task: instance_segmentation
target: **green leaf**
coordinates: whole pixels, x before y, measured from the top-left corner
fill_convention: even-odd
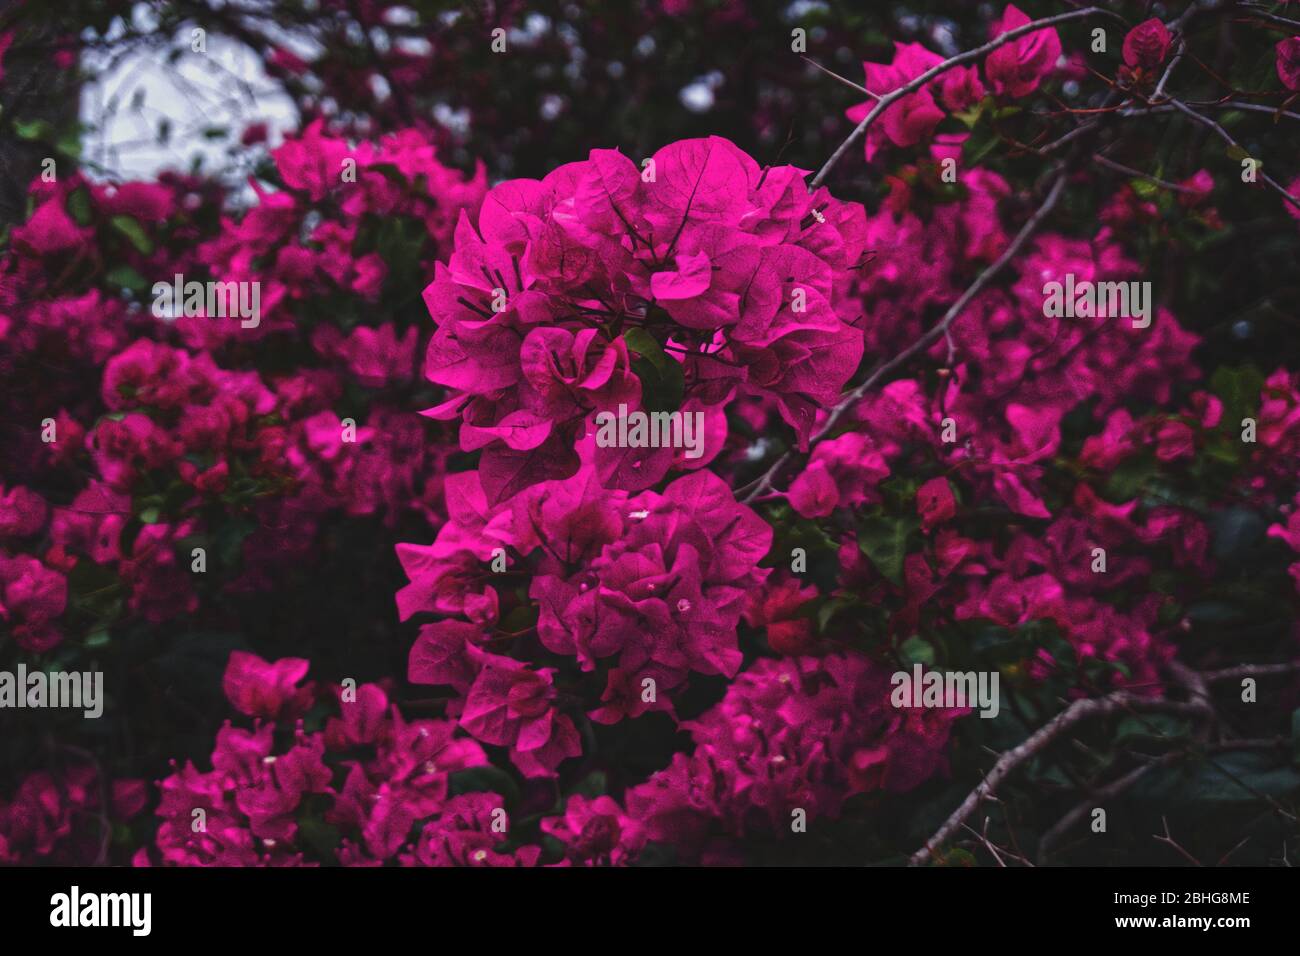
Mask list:
[[[148,285],[147,280],[129,265],[121,264],[113,268],[106,273],[105,277],[108,282],[117,286],[137,292],[144,290]]]
[[[903,565],[907,550],[907,540],[919,527],[919,519],[912,516],[878,516],[864,518],[859,525],[858,540],[860,549],[872,562],[881,574],[897,586],[901,586]]]
[[[79,159],[81,155],[81,136],[80,129],[71,129],[59,136],[55,144],[57,152],[72,159]]]
[[[314,815],[308,815],[298,821],[299,831],[303,840],[321,859],[334,859],[341,844],[341,833],[337,828]]]
[[[391,182],[400,185],[406,185],[408,181],[399,168],[394,163],[374,163],[366,165],[365,170],[368,174],[376,172],[382,175]]]
[[[90,561],[79,561],[68,574],[69,604],[91,615],[102,624],[115,619],[121,610],[121,582],[114,571]]]
[[[1104,497],[1110,501],[1126,501],[1138,495],[1157,470],[1157,462],[1153,454],[1141,454],[1127,459],[1119,464],[1106,480],[1104,487]]]
[[[516,805],[521,796],[518,786],[509,773],[495,766],[480,766],[452,773],[449,778],[449,795],[455,796],[471,792],[494,792],[502,796],[507,805]]]
[[[638,355],[632,362],[632,369],[642,383],[642,404],[647,412],[671,412],[679,410],[685,391],[684,375],[681,364],[666,355],[650,335],[640,329],[633,329],[625,335],[629,345]]]
[[[1223,401],[1225,408],[1222,427],[1234,433],[1233,437],[1239,445],[1239,431],[1242,418],[1256,416],[1264,383],[1264,377],[1254,366],[1244,365],[1239,367],[1221,366],[1215,370],[1210,380],[1211,391]]]
[[[635,327],[628,330],[623,334],[623,338],[629,349],[648,361],[657,369],[662,371],[670,361],[664,351],[660,343],[644,329],[639,327]]]
[[[976,104],[967,110],[954,113],[953,116],[963,123],[968,129],[972,129],[976,126],[984,112],[993,102],[991,98],[987,97],[980,102]]]
[[[816,615],[817,629],[819,633],[824,633],[829,623],[839,611],[852,607],[857,603],[855,599],[849,598],[834,598],[824,602],[818,610]]]
[[[1261,795],[1288,801],[1300,796],[1300,773],[1293,767],[1277,764],[1277,757],[1264,753],[1235,751],[1217,755],[1213,759],[1165,769],[1148,775],[1133,790],[1135,796],[1156,802],[1165,807],[1189,806],[1198,807],[1201,813],[1212,813],[1227,805],[1259,805]]]
[[[16,120],[13,125],[16,135],[21,139],[31,141],[50,141],[54,135],[54,128],[47,120],[37,119],[25,122]]]
[[[595,770],[582,779],[574,788],[572,792],[591,799],[604,795],[608,793],[608,783],[607,774],[602,770]]]
[[[977,125],[963,145],[962,150],[962,167],[969,168],[978,165],[983,158],[997,146],[1000,137],[988,122]]]
[[[67,211],[78,225],[83,227],[89,225],[91,221],[91,210],[89,202],[89,191],[82,186],[69,194],[66,204]]]
[[[1190,722],[1173,715],[1152,714],[1148,715],[1124,717],[1117,723],[1115,742],[1116,747],[1148,746],[1152,741],[1182,740],[1190,729]]]
[[[254,523],[244,519],[232,519],[219,523],[213,537],[213,553],[209,558],[215,557],[219,565],[226,568],[239,568],[242,556],[244,540],[256,529]]]
[[[139,222],[132,217],[120,214],[112,217],[110,221],[111,226],[126,237],[139,253],[146,255],[151,254],[154,248],[152,241],[148,238]]]
[[[929,642],[917,635],[913,635],[903,642],[899,649],[904,662],[909,665],[917,663],[927,666],[933,665],[935,661],[935,649]]]
[[[1239,145],[1234,145],[1227,148],[1226,152],[1229,158],[1240,164],[1244,159],[1252,158],[1248,152]],[[1256,168],[1259,169],[1263,167],[1263,163],[1256,160]]]
[[[1156,195],[1160,187],[1148,180],[1135,178],[1130,180],[1129,184],[1131,188],[1140,198],[1149,200]]]

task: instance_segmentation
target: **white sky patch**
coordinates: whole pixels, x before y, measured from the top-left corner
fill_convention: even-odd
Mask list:
[[[89,78],[81,90],[80,118],[87,130],[83,135],[83,157],[88,175],[102,179],[152,179],[165,168],[188,172],[197,156],[205,170],[214,171],[226,166],[226,152],[249,124],[265,122],[271,147],[281,143],[285,131],[298,128],[299,117],[292,101],[266,73],[259,55],[241,43],[211,31],[205,36],[206,52],[192,52],[192,27],[185,26],[167,43],[136,45],[128,51],[86,50],[81,64]],[[312,59],[311,40],[276,38],[304,59]],[[132,19],[139,30],[150,30],[155,24],[146,5],[135,6]],[[109,39],[124,33],[121,22],[116,20],[108,34]],[[223,127],[228,132],[220,138],[207,133]],[[167,139],[160,139],[159,130],[167,126],[170,131]]]

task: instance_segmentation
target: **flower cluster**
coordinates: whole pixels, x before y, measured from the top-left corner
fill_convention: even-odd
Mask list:
[[[677,754],[667,768],[626,793],[628,811],[648,839],[674,846],[685,858],[697,862],[734,862],[734,841],[747,836],[778,839],[793,832],[791,815],[802,810],[807,822],[839,816],[846,801],[872,791],[907,792],[946,766],[944,751],[953,722],[963,710],[894,708],[889,701],[889,670],[860,656],[835,655],[820,658],[800,657],[759,661],[734,681],[719,705],[688,725],[695,747],[691,754]]]
[[[459,212],[476,209],[485,189],[481,170],[470,180],[438,163],[429,139],[413,129],[354,147],[326,134],[319,122],[272,153],[281,192],[259,192],[252,208],[238,209],[213,182],[169,175],[154,183],[97,184],[77,176],[32,186],[33,214],[16,229],[0,270],[0,371],[16,385],[0,402],[15,453],[0,475],[0,610],[20,648],[40,654],[60,644],[70,584],[120,597],[94,624],[110,624],[120,615],[156,624],[199,609],[198,572],[216,574],[227,592],[268,589],[283,569],[307,557],[326,515],[379,516],[392,527],[403,513],[434,514],[439,500],[425,426],[398,396],[414,386],[419,331],[414,325],[366,324],[367,312],[393,300],[402,278],[391,270],[425,268],[447,243]],[[246,324],[205,314],[163,315],[150,298],[151,281],[170,287],[174,277],[259,287],[260,322]]]
[[[58,772],[38,771],[25,776],[9,800],[0,798],[0,864],[12,865],[37,863],[67,866],[107,863],[112,828],[138,816],[149,802],[149,794],[144,781],[133,779],[107,780],[94,764],[76,760]]]
[[[504,603],[525,599],[538,607],[536,655],[560,655],[573,679],[584,673],[598,675],[599,705],[589,712],[591,719],[608,724],[652,710],[672,710],[670,693],[684,685],[690,673],[734,677],[742,661],[735,632],[748,595],[768,574],[757,566],[770,547],[771,529],[753,511],[738,504],[722,481],[709,472],[696,472],[670,482],[661,493],[604,492],[596,477],[589,440],[584,447],[588,460],[576,478],[530,486],[509,504],[489,508],[476,473],[455,474],[447,479],[449,517],[432,546],[400,545],[397,551],[412,581],[397,597],[403,619],[420,611],[466,615],[473,623],[446,620],[424,625],[411,653],[409,678],[415,683],[452,686],[464,698],[448,707],[466,729],[485,744],[509,746],[512,760],[527,775],[551,775],[561,760],[581,753],[572,718],[555,708],[554,669],[530,667],[515,658],[487,652]],[[532,576],[525,596],[489,570],[494,550],[504,558],[507,550]],[[527,655],[531,643],[517,640],[512,653]]]
[[[442,720],[404,720],[378,684],[334,688],[330,695],[339,710],[319,731],[306,732],[301,717],[315,703],[314,685],[297,686],[307,673],[308,661],[291,658],[269,663],[250,654],[231,655],[224,680],[231,707],[255,721],[252,730],[226,723],[217,735],[209,772],[200,771],[189,761],[160,783],[159,826],[155,848],[137,853],[136,864],[289,866],[307,863],[302,847],[316,845],[342,864],[364,866],[394,860],[406,865],[493,865],[534,863],[538,847],[503,850],[503,797],[478,791],[454,796],[449,790],[455,774],[489,764],[482,748]]]
[[[540,181],[512,180],[490,190],[477,224],[462,217],[448,265],[439,265],[423,297],[438,328],[429,345],[424,374],[452,391],[449,400],[426,414],[459,419],[461,448],[481,451],[480,476],[490,504],[501,503],[534,482],[572,477],[579,467],[574,449],[598,412],[716,408],[746,395],[769,397],[805,442],[817,410],[833,403],[861,356],[861,336],[848,294],[863,248],[863,211],[806,187],[802,171],[790,166],[764,168],[724,138],[714,137],[666,145],[639,166],[616,150],[594,150],[587,161],[565,165]],[[675,464],[673,450],[600,449],[596,460],[605,487],[636,491],[652,486]]]
[[[734,681],[720,703],[685,726],[696,745],[693,754],[677,754],[667,768],[626,792],[626,810],[612,797],[573,794],[524,834],[515,834],[504,795],[487,789],[458,792],[462,782],[491,765],[483,748],[448,720],[404,720],[380,685],[329,690],[331,712],[320,731],[307,732],[302,717],[316,703],[315,685],[300,686],[309,664],[297,658],[268,663],[250,654],[231,656],[224,679],[229,703],[254,725],[249,730],[227,722],[217,733],[209,772],[188,762],[162,781],[156,847],[136,853],[136,865],[306,866],[326,855],[342,865],[369,866],[391,861],[410,866],[622,865],[637,862],[649,843],[670,848],[684,860],[724,862],[734,853],[728,841],[751,834],[780,839],[794,809],[805,812],[809,821],[840,816],[845,802],[862,793],[910,791],[946,764],[943,754],[952,723],[963,710],[894,709],[889,702],[888,671],[861,658],[841,656],[761,661]]]

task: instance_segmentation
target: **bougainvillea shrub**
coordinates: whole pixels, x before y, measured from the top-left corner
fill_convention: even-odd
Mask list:
[[[294,5],[235,17],[221,5],[165,3],[150,22],[99,0],[39,23],[26,3],[0,18],[1,120],[26,183],[0,257],[0,863],[171,866],[1284,864],[1299,849],[1300,355],[1293,333],[1300,218],[1300,21],[1284,8],[1033,5],[863,13],[828,4],[727,3],[410,10],[385,3]],[[30,92],[43,58],[89,83],[88,52],[107,43],[198,58],[221,35],[252,48],[298,111],[296,129],[206,130],[220,159],[129,178],[80,153],[75,117],[44,116]]]

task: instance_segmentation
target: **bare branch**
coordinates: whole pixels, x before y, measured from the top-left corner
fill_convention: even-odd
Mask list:
[[[1140,697],[1123,690],[1098,698],[1088,698],[1075,701],[1018,745],[1003,753],[986,776],[928,841],[909,858],[909,865],[916,866],[924,863],[957,831],[984,800],[988,799],[1013,770],[1043,750],[1068,729],[1084,720],[1125,711],[1168,713],[1201,712],[1195,705],[1155,698]]]
[[[1273,664],[1244,664],[1214,671],[1202,672],[1201,676],[1208,683],[1217,683],[1227,681],[1238,680],[1245,677],[1256,677],[1288,674],[1300,672],[1300,660]]]

